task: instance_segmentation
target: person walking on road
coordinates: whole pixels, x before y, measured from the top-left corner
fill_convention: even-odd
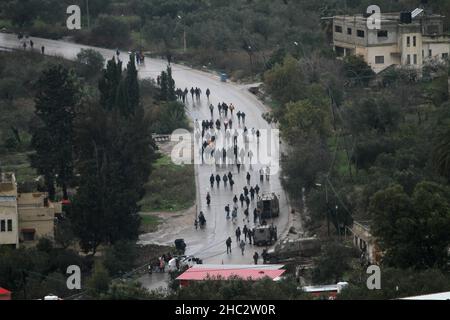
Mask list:
[[[245,244],[244,240],[241,240],[240,243],[240,247],[242,254],[243,256],[244,254],[245,248]]]
[[[232,250],[231,247],[232,241],[231,237],[228,237],[227,241],[226,239],[227,254],[231,254]]]
[[[240,125],[241,117],[241,113],[239,110],[236,115],[237,115],[239,125]]]
[[[257,196],[258,195],[259,195],[260,188],[258,184],[256,184],[255,188],[254,188]]]
[[[238,200],[237,195],[234,195],[233,199],[234,205],[237,205]]]
[[[253,212],[253,220],[255,225],[256,225],[259,218],[258,211],[258,210],[256,207]]]
[[[207,99],[209,100],[210,93],[211,93],[209,88],[207,88],[206,93]]]
[[[252,186],[249,191],[250,192],[250,196],[252,201],[254,200],[255,190],[253,187],[254,186]]]
[[[214,108],[212,104],[210,104],[209,108],[210,110],[211,118],[213,118],[213,116]]]
[[[239,199],[241,203],[241,207],[243,207],[245,199],[244,195],[241,193]]]
[[[243,189],[245,198],[246,197],[247,197],[249,193],[249,190],[247,186],[244,186]]]
[[[224,187],[226,188],[227,186],[228,178],[226,174],[225,173],[222,179],[224,183]]]
[[[44,55],[45,51],[45,47],[43,46],[42,45],[41,50],[42,55]]]
[[[248,171],[246,176],[247,184],[250,185],[251,176],[249,172]]]
[[[237,165],[238,173],[239,174],[240,173],[240,169],[241,165],[240,163],[235,164]]]
[[[235,232],[237,242],[239,243],[240,239],[241,233],[240,227],[238,226]]]
[[[228,220],[230,217],[230,207],[228,203],[225,207],[226,217]]]
[[[217,174],[215,178],[216,179],[217,187],[218,188],[219,188],[221,179],[219,174]]]
[[[233,113],[235,108],[233,104],[231,103],[229,107],[229,108],[231,115],[232,117],[233,115]]]
[[[214,183],[215,179],[213,174],[211,174],[210,179],[211,188],[215,187],[214,186]]]
[[[245,118],[246,114],[243,112],[241,112],[242,123],[245,124]]]
[[[230,189],[233,190],[233,186],[235,183],[233,179],[229,180],[230,185]]]
[[[268,166],[267,165],[265,173],[266,175],[266,181],[269,181],[270,175],[270,167]]]
[[[207,202],[208,207],[209,206],[211,201],[211,197],[208,191],[206,198]]]
[[[244,239],[246,243],[247,240],[248,232],[248,229],[246,225],[244,224],[243,230],[242,231],[244,235]]]
[[[264,180],[264,171],[262,167],[259,171],[260,178],[260,182],[263,182]]]
[[[249,207],[250,203],[250,199],[247,195],[245,198],[245,199],[247,210]]]
[[[257,265],[258,263],[259,255],[256,251],[253,256],[254,264]]]
[[[249,244],[251,245],[252,243],[254,232],[250,227],[248,231]]]

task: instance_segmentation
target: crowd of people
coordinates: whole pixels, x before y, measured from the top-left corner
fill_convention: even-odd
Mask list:
[[[249,129],[246,125],[246,112],[237,109],[233,103],[218,103],[216,107],[209,101],[211,92],[208,88],[206,92],[210,118],[201,120],[195,118],[194,127],[194,136],[202,164],[215,164],[215,171],[210,174],[209,179],[210,190],[219,189],[233,191],[237,180],[235,175],[243,175],[246,183],[242,188],[242,192],[232,193],[232,202],[226,204],[224,208],[227,221],[236,226],[234,233],[237,245],[243,256],[247,247],[254,244],[254,226],[267,223],[261,220],[260,211],[257,206],[257,199],[261,191],[259,183],[252,183],[252,161],[255,155],[249,146],[250,140],[258,144],[261,134],[259,130],[254,128]],[[260,168],[260,184],[269,181],[270,166]],[[231,254],[232,248],[232,235],[225,240],[227,254]],[[191,93],[193,101],[200,99],[201,90],[192,88]],[[206,198],[207,207],[210,208],[213,200],[210,191],[207,191]],[[186,88],[184,92],[180,89],[177,94],[178,98],[185,102],[183,95],[188,93]],[[256,265],[261,255],[255,251],[253,259]],[[242,217],[242,228],[239,222],[238,216]],[[198,222],[197,217],[194,224],[197,230]]]

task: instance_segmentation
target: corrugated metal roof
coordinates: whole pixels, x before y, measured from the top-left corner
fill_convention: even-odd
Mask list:
[[[285,271],[280,269],[275,270],[262,268],[258,269],[252,268],[230,268],[226,269],[216,268],[195,268],[198,266],[194,266],[189,269],[178,277],[177,280],[198,280],[196,281],[205,280],[209,278],[215,279],[214,278],[228,279],[233,277],[237,277],[246,280],[258,280],[267,277],[275,279],[281,276]]]

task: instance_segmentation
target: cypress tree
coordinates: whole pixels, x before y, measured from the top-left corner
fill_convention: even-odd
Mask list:
[[[75,109],[77,102],[79,90],[74,74],[61,65],[56,65],[43,72],[37,83],[37,93],[35,99],[35,113],[41,121],[41,126],[35,129],[33,133],[31,144],[36,151],[30,158],[32,166],[37,169],[38,173],[42,174],[46,180],[46,184],[50,199],[54,199],[55,195],[54,181],[63,189],[63,198],[68,199],[67,189],[73,178],[73,123],[75,116]]]

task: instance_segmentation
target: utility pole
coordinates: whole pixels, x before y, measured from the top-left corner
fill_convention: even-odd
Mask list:
[[[90,29],[90,20],[89,5],[89,0],[86,0],[86,5],[87,15],[87,19],[88,29]]]
[[[326,179],[325,184],[325,192],[326,198],[327,216],[327,236],[330,237],[330,210],[328,198],[328,190],[327,185],[328,181]]]

